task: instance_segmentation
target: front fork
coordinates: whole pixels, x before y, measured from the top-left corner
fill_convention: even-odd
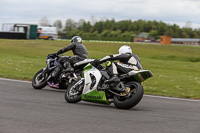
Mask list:
[[[43,77],[44,77],[47,71],[47,69],[46,68],[42,68],[43,72],[41,73]]]
[[[77,76],[73,71],[72,75],[73,73],[73,77],[69,79],[69,83],[71,84],[73,80],[78,80],[78,77]],[[81,80],[82,80],[82,79],[81,78]]]
[[[46,68],[42,68],[43,72],[41,73],[42,77],[45,77],[46,73],[48,73],[48,69]],[[49,80],[51,76],[49,74],[47,80],[48,81]]]
[[[38,83],[42,82],[45,78],[46,68],[42,68],[42,72],[37,75],[35,79],[36,82]]]

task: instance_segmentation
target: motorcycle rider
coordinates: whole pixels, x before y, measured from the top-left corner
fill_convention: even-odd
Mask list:
[[[122,73],[127,73],[133,70],[137,70],[142,69],[142,66],[140,61],[137,55],[133,54],[132,55],[132,50],[130,46],[126,45],[122,46],[121,46],[118,51],[118,54],[105,56],[105,57],[99,60],[96,60],[92,63],[96,66],[101,63],[106,62],[106,67],[112,77],[108,80],[107,79],[106,83],[116,82],[119,82],[120,80],[118,76],[118,71]],[[115,60],[119,60],[121,62],[112,62]],[[118,91],[124,91],[122,90],[115,90]]]
[[[50,55],[57,56],[66,52],[72,50],[74,55],[69,57],[70,58],[66,57],[61,57],[58,61],[62,64],[65,69],[64,71],[69,72],[75,71],[74,70],[71,65],[72,64],[74,64],[87,58],[88,58],[88,52],[86,48],[82,43],[82,38],[78,36],[74,36],[71,40],[71,44],[70,44],[66,47],[61,48],[60,50],[55,53],[54,53]],[[60,68],[58,68],[57,72],[55,72],[53,77],[59,76],[58,75],[60,71]]]

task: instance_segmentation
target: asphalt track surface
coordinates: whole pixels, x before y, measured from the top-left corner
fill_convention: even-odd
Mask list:
[[[42,90],[37,90],[33,89],[30,82],[27,82],[3,79],[0,78],[0,133],[200,133],[200,100],[195,100],[177,99],[145,95],[139,104],[130,110],[120,110],[115,108],[113,104],[109,105],[104,105],[82,102],[75,104],[71,104],[64,101],[64,91],[56,90],[47,87]]]

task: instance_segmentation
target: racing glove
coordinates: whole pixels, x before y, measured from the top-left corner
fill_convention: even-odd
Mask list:
[[[100,63],[101,62],[97,59],[95,59],[91,64],[94,66],[98,66]]]

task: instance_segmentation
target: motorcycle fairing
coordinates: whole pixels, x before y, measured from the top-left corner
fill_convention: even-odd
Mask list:
[[[142,82],[153,76],[152,72],[149,70],[138,70],[140,71],[136,70],[138,71],[133,70],[131,71],[127,74],[131,76],[132,75],[133,75],[135,79],[139,82]]]
[[[55,88],[59,88],[59,84],[57,83],[51,82],[47,82],[49,87]]]
[[[82,94],[81,99],[85,101],[97,103],[104,104],[108,104],[106,105],[112,104],[107,100],[106,95],[104,91],[98,92],[97,89],[94,90],[88,93],[84,94]]]
[[[86,101],[91,102],[106,104],[110,104],[110,101],[109,103],[106,97],[106,95],[104,91],[97,91],[97,85],[98,85],[100,80],[102,76],[100,71],[90,64],[89,63],[86,67],[85,65],[84,72],[84,77],[85,79],[83,91],[81,99]],[[90,79],[92,78],[95,78],[95,80]]]
[[[102,76],[99,70],[92,66],[90,70],[91,71],[85,71],[85,68],[84,71],[85,85],[83,90],[83,94],[89,93],[90,92],[98,88],[97,87],[97,86]],[[94,82],[96,83],[92,86],[91,86],[93,81]],[[93,78],[91,77],[95,77],[95,81],[91,79]]]

